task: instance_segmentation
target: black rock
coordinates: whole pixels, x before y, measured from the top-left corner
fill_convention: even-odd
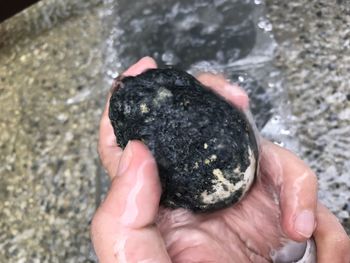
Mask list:
[[[161,204],[170,207],[181,207],[196,211],[211,211],[229,206],[240,200],[252,184],[256,171],[258,156],[257,143],[252,128],[243,113],[197,81],[194,77],[183,71],[172,69],[151,69],[135,77],[125,77],[118,81],[111,97],[110,102],[109,117],[120,145],[123,149],[129,140],[137,139],[143,141],[149,148],[155,157],[158,167],[163,190]]]

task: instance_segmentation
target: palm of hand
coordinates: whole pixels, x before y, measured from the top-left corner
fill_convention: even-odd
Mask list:
[[[173,262],[270,262],[270,251],[280,246],[284,239],[280,226],[279,211],[278,205],[273,200],[272,190],[268,188],[259,178],[247,196],[239,203],[229,208],[208,214],[194,214],[184,209],[178,209],[172,210],[163,208],[158,215],[157,225],[165,242],[169,255]]]
[[[315,174],[297,157],[284,149],[266,141],[262,141],[260,165],[262,171],[248,195],[239,203],[229,208],[208,214],[193,214],[183,209],[170,210],[158,207],[161,189],[155,163],[151,154],[142,143],[134,142],[122,152],[118,146],[108,116],[108,100],[101,120],[100,127],[99,153],[103,165],[112,179],[111,186],[108,195],[95,214],[92,223],[91,230],[94,247],[100,262],[140,262],[144,263],[169,262],[271,262],[269,255],[272,249],[283,245],[286,236],[296,241],[305,241],[314,231],[315,213],[317,213],[317,226],[314,236],[316,241],[318,262],[350,262],[350,243],[347,235],[335,216],[330,213],[326,208],[317,202],[317,183]],[[197,77],[204,84],[240,108],[247,109],[249,104],[247,94],[236,86],[229,86],[223,77],[207,74]],[[137,75],[149,68],[157,68],[155,60],[145,57],[129,68],[123,75]],[[298,219],[302,215],[302,224],[297,224]]]

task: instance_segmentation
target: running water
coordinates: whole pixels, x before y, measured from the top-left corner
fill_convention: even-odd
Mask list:
[[[167,0],[162,2],[154,0],[139,1],[130,8],[130,2],[122,0],[117,3],[110,2],[110,12],[105,18],[105,33],[107,37],[104,60],[110,82],[117,74],[140,58],[147,55],[154,57],[160,67],[171,66],[186,70],[191,73],[206,72],[222,73],[233,82],[237,83],[247,91],[251,100],[251,109],[259,129],[263,135],[293,150],[297,150],[297,142],[293,137],[294,131],[288,124],[289,109],[285,92],[282,86],[282,80],[281,73],[272,65],[276,43],[272,34],[272,26],[265,15],[263,1],[232,1],[228,0],[204,1]]]

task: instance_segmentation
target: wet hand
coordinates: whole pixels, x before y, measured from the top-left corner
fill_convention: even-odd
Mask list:
[[[161,191],[155,161],[145,145],[137,141],[131,141],[123,152],[116,144],[114,133],[108,118],[108,102],[100,124],[99,153],[103,164],[112,179],[111,187],[107,196],[95,214],[91,227],[92,238],[96,253],[101,262],[263,262],[269,262],[270,250],[279,246],[284,236],[301,242],[312,235],[317,221],[317,227],[314,235],[319,249],[318,262],[329,262],[330,256],[333,262],[345,262],[350,245],[347,237],[338,221],[323,207],[317,205],[317,185],[315,176],[303,162],[286,150],[266,141],[262,141],[261,173],[252,190],[242,202],[232,207],[214,213],[195,215],[184,209],[171,210],[158,207]],[[248,108],[248,97],[239,87],[228,84],[223,77],[210,74],[202,74],[198,79],[231,102],[244,110]],[[149,68],[155,68],[157,64],[150,58],[144,58],[127,70],[123,75],[136,75]]]

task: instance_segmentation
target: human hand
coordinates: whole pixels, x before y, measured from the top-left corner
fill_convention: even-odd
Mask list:
[[[108,117],[108,102],[101,120],[100,131],[99,151],[102,162],[112,179],[111,188],[106,198],[97,211],[92,222],[92,238],[96,253],[101,262],[227,262],[269,262],[270,248],[278,248],[286,237],[298,241],[303,241],[312,235],[317,220],[318,224],[314,235],[318,249],[318,262],[340,262],[348,262],[350,247],[348,238],[341,226],[333,216],[322,206],[317,206],[317,184],[315,176],[305,164],[290,152],[264,140],[261,145],[261,170],[259,178],[247,196],[237,205],[214,213],[196,215],[184,209],[172,210],[158,207],[161,191],[155,161],[145,145],[137,141],[131,141],[123,151],[117,146],[114,133]],[[202,74],[198,79],[231,102],[244,110],[248,108],[248,98],[244,91],[226,82],[224,78],[209,74]],[[144,58],[127,70],[123,75],[137,75],[147,69],[157,67],[151,58]],[[297,220],[301,214],[302,224]],[[279,199],[279,205],[274,201]]]

